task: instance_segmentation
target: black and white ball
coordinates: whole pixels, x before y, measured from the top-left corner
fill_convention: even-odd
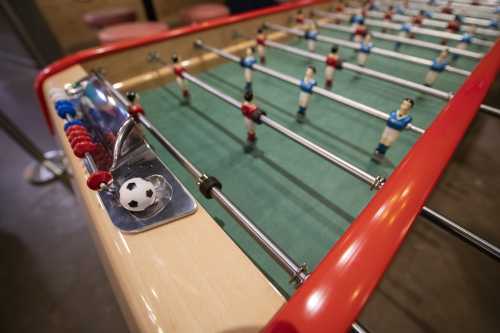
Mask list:
[[[156,191],[154,185],[150,182],[142,178],[132,178],[128,180],[122,184],[119,190],[119,200],[122,206],[126,209],[130,211],[137,212],[143,211],[155,203],[156,197]]]

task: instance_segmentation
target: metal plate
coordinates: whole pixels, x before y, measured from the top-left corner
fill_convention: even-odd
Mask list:
[[[193,197],[168,168],[158,157],[149,146],[144,146],[144,149],[140,149],[127,159],[127,161],[119,166],[112,172],[115,185],[118,189],[127,179],[138,177],[146,178],[162,176],[168,185],[167,189],[170,199],[165,202],[163,207],[152,207],[149,213],[132,213],[121,207],[115,192],[110,192],[102,191],[98,193],[102,203],[109,215],[113,224],[123,232],[134,233],[140,232],[165,224],[194,213],[197,208],[197,203]]]

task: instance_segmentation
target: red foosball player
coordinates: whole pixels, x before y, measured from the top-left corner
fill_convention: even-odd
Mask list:
[[[392,19],[395,13],[394,6],[390,5],[386,11],[385,10],[383,20],[385,23],[389,23],[392,22]],[[383,27],[381,31],[384,33],[386,33],[387,32],[387,28]]]
[[[354,31],[353,34],[354,34],[353,38],[354,42],[359,43],[362,41],[368,32],[366,25],[364,24],[364,20],[363,20],[356,26]]]
[[[305,22],[305,14],[304,16],[303,11],[299,9],[295,17],[295,22],[300,25],[303,25]]]
[[[182,93],[182,95],[186,102],[189,103],[190,99],[190,94],[187,85],[187,81],[184,79],[183,74],[185,72],[185,68],[179,63],[179,58],[174,54],[171,59],[173,64],[173,70],[176,77],[176,81]]]
[[[449,15],[453,14],[453,12],[452,1],[450,0],[448,0],[447,4],[441,9],[441,12],[445,14],[451,14]]]
[[[337,45],[333,45],[329,53],[326,58],[326,63],[324,77],[325,75],[325,88],[330,89],[332,89],[331,88],[333,84],[334,73],[336,69],[342,69],[342,62],[339,56],[338,55],[338,47]]]
[[[454,19],[448,22],[446,29],[447,32],[450,33],[455,33],[455,34],[460,32],[461,24],[461,18],[459,15],[455,15]],[[446,45],[448,42],[449,41],[445,38],[443,38],[441,42],[442,45]]]
[[[244,97],[244,101],[241,105],[241,110],[244,117],[245,125],[247,132],[247,144],[245,148],[246,151],[249,151],[253,149],[257,140],[256,133],[256,124],[260,123],[260,116],[266,113],[260,111],[256,105],[252,103],[253,97],[253,93],[250,91],[246,91]]]
[[[257,50],[259,58],[260,63],[264,65],[265,65],[266,61],[265,54],[265,44],[266,38],[263,32],[263,29],[259,29],[258,28],[256,41],[257,45]]]
[[[413,25],[417,26],[421,26],[425,17],[425,12],[424,10],[420,10],[418,14],[412,17],[411,22]]]

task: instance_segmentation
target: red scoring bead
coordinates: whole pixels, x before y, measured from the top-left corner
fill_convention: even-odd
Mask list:
[[[83,158],[84,157],[86,153],[91,153],[95,150],[96,146],[94,143],[88,141],[84,141],[77,144],[73,147],[74,154],[79,158]]]
[[[70,127],[66,130],[66,132],[67,134],[75,130],[82,130],[87,131],[87,130],[84,126],[80,125],[74,125]]]
[[[97,191],[100,190],[101,185],[105,185],[112,181],[112,176],[110,172],[106,171],[97,171],[88,176],[87,185],[91,190]]]
[[[89,132],[86,130],[75,130],[66,134],[66,135],[69,141],[70,139],[71,141],[72,137],[80,135],[89,135]]]
[[[86,141],[92,142],[92,138],[90,136],[86,135],[78,135],[80,136],[76,136],[71,139],[70,142],[71,147],[74,148],[78,143]]]

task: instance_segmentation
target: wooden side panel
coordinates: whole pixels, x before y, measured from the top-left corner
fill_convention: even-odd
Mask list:
[[[172,223],[135,235],[124,235],[113,226],[98,200],[96,193],[88,189],[85,184],[86,175],[81,161],[74,157],[62,129],[62,123],[50,105],[50,116],[55,125],[56,135],[67,156],[74,175],[74,186],[81,199],[81,203],[89,218],[89,224],[124,312],[133,332],[187,332],[191,333],[228,332],[258,332],[279,308],[286,301],[263,275],[212,219],[201,205],[195,214]],[[59,87],[87,75],[82,66],[74,66],[49,78],[44,85],[45,95],[53,87]]]
[[[83,20],[83,16],[86,12],[110,8],[121,7],[128,7],[134,9],[136,12],[138,20],[145,20],[145,15],[141,0],[99,0],[79,1],[57,0],[35,0],[37,6],[64,53],[67,54],[83,48],[87,48],[98,44],[97,35],[97,31],[90,29]]]
[[[181,23],[180,14],[181,11],[190,6],[202,3],[206,3],[206,0],[171,0],[167,1],[163,0],[153,0],[153,4],[155,8],[157,14],[158,20],[165,21],[171,24],[177,24]],[[224,0],[211,0],[210,3],[224,3]]]
[[[253,39],[255,33],[262,24],[267,21],[284,25],[289,25],[292,21],[296,10],[291,10],[244,21],[234,25],[230,24],[193,34],[183,35],[160,42],[139,47],[89,61],[81,65],[87,70],[91,70],[97,68],[102,68],[105,72],[105,76],[112,82],[117,82],[124,81],[128,78],[142,74],[151,70],[151,66],[147,63],[147,54],[152,51],[156,51],[160,53],[167,61],[174,52],[184,59],[196,58],[205,52],[198,50],[193,47],[194,41],[201,39],[208,44],[217,47],[223,48],[242,41],[242,39],[235,39],[234,34],[237,32],[244,35],[249,35]],[[308,15],[312,7],[304,9],[304,14]],[[327,8],[328,4],[314,6],[317,8]]]

